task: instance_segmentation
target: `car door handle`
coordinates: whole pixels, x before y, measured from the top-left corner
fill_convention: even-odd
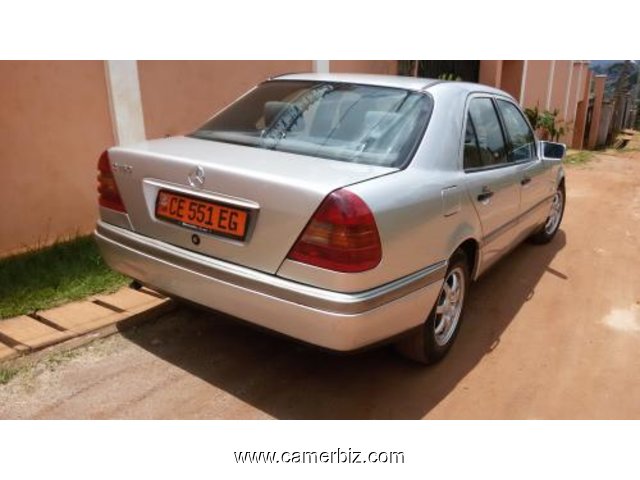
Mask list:
[[[494,195],[494,192],[489,189],[487,186],[483,187],[482,192],[477,196],[477,200],[481,202],[487,201],[489,199]]]
[[[524,177],[520,182],[523,187],[531,182],[531,178],[529,177]]]

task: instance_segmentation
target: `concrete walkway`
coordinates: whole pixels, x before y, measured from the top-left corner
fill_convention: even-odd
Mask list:
[[[98,295],[84,301],[70,303],[51,309],[0,321],[0,361],[9,360],[19,356],[107,327],[115,325],[123,321],[166,310],[170,301],[165,297],[147,289],[136,290],[128,287],[109,295]]]

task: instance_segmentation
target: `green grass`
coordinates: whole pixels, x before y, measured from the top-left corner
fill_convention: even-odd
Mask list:
[[[0,319],[10,317],[56,306],[69,301],[78,300],[94,294],[113,291],[131,281],[122,275],[111,270],[102,260],[92,237],[79,237],[73,240],[56,244],[40,250],[29,252],[0,260]]]
[[[81,355],[81,350],[66,350],[64,351],[57,352],[46,358],[45,363],[48,369],[53,371],[57,367]]]
[[[9,383],[20,371],[18,368],[6,367],[0,367],[0,385],[3,385]]]
[[[0,365],[0,385],[6,385],[19,375],[27,373],[36,374],[45,370],[54,371],[60,366],[65,364],[81,355],[83,350],[78,349],[76,350],[66,350],[55,352],[45,358],[20,364],[14,363],[9,363]]]
[[[592,160],[594,156],[594,152],[583,150],[579,150],[575,151],[570,151],[565,157],[563,161],[565,164],[574,165],[581,165],[586,163]]]

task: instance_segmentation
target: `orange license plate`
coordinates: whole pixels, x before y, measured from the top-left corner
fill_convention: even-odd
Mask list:
[[[220,204],[203,199],[161,190],[158,194],[156,204],[156,217],[191,229],[220,235],[244,241],[247,229],[248,211],[243,209]]]

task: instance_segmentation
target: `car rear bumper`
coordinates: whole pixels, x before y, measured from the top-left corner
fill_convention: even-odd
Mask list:
[[[96,226],[95,237],[105,260],[112,268],[160,291],[183,298],[306,342],[339,351],[354,350],[399,334],[421,324],[436,300],[446,268],[446,262],[441,262],[385,285],[364,292],[352,293],[334,292],[305,285],[195,253],[101,221]]]

